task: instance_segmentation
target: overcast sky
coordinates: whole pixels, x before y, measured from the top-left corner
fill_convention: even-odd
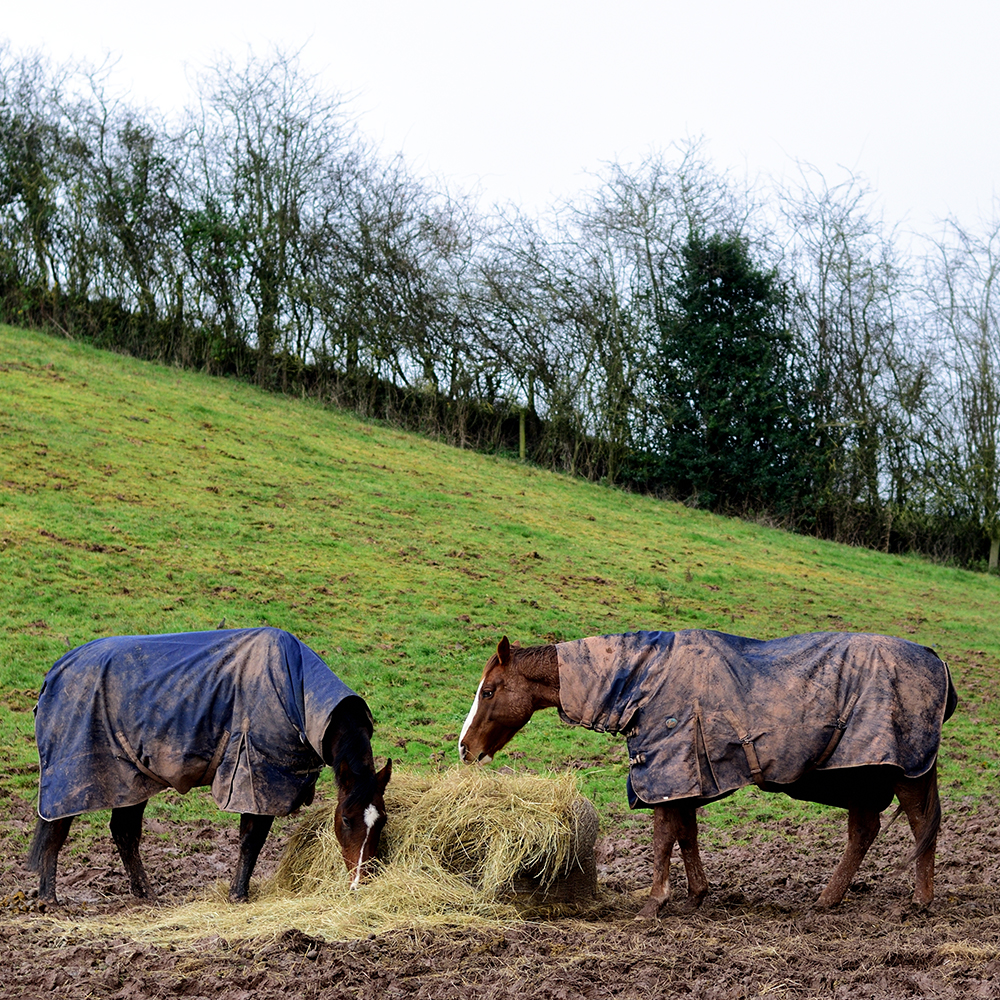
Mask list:
[[[262,55],[273,45],[301,53],[302,63],[331,89],[351,96],[358,123],[386,155],[401,151],[414,171],[533,211],[580,190],[605,161],[639,162],[649,150],[703,135],[714,165],[752,176],[794,173],[794,160],[808,161],[834,182],[845,167],[865,176],[878,191],[888,218],[929,233],[936,218],[952,213],[969,226],[994,213],[1000,170],[1000,4],[996,0],[788,2],[784,0],[604,0],[502,0],[348,0],[178,0],[145,6],[132,0],[46,0],[45,4],[0,0],[0,32],[17,52],[36,48],[54,60],[118,58],[111,84],[166,112],[190,101],[192,76],[221,52],[243,59],[249,46]]]

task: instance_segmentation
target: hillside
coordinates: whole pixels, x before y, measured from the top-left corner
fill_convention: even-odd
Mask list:
[[[331,411],[313,401],[269,396],[246,385],[152,365],[0,326],[0,800],[0,958],[18,973],[0,984],[1,998],[52,993],[75,997],[216,996],[227,999],[297,995],[466,997],[535,996],[993,996],[1000,977],[1000,906],[996,809],[1000,588],[995,578],[821,542],[547,473],[501,458],[463,452]],[[155,796],[146,812],[143,852],[161,900],[155,907],[133,902],[100,812],[78,819],[60,861],[63,909],[40,913],[30,897],[37,878],[23,865],[38,779],[31,710],[45,670],[65,649],[104,634],[214,628],[273,623],[299,634],[369,701],[376,717],[375,753],[424,772],[456,763],[456,738],[486,659],[503,633],[524,643],[640,628],[710,627],[764,637],[809,630],[853,629],[896,633],[936,647],[952,666],[962,702],[943,732],[940,773],[945,817],[938,846],[937,897],[931,911],[911,911],[912,873],[899,863],[913,842],[903,821],[883,830],[842,906],[828,914],[812,907],[844,843],[844,813],[749,789],[706,808],[700,836],[712,891],[696,914],[670,902],[656,922],[639,927],[632,921],[651,874],[650,819],[624,807],[625,746],[541,713],[498,758],[497,765],[536,771],[574,769],[580,789],[599,804],[604,828],[596,852],[601,889],[592,909],[573,919],[422,923],[402,904],[398,927],[369,935],[363,923],[335,942],[316,929],[296,898],[288,905],[287,930],[259,934],[260,902],[239,913],[222,900],[237,845],[237,817],[219,812],[205,790]],[[257,869],[260,880],[272,872],[298,818],[277,821]],[[192,932],[181,915],[201,904],[211,932]]]
[[[963,707],[947,728],[943,764],[948,794],[980,794],[996,774],[997,669],[1000,664],[1000,588],[996,579],[904,558],[839,546],[532,469],[508,459],[466,452],[324,408],[314,401],[268,395],[250,386],[141,362],[11,327],[0,327],[0,605],[0,682],[7,776],[27,798],[35,782],[30,708],[46,668],[66,649],[101,635],[273,624],[297,633],[370,702],[377,720],[375,752],[414,766],[446,766],[456,761],[455,742],[485,660],[502,634],[526,644],[643,628],[707,627],[761,637],[808,631],[845,629],[899,634],[935,647],[953,668]],[[572,765],[580,770],[582,788],[601,803],[620,803],[624,753],[620,743],[564,726],[549,712],[516,739],[502,763],[542,769]]]

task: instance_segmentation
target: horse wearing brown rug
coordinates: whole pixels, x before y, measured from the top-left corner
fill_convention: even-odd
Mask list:
[[[926,906],[933,897],[934,856],[941,815],[935,769],[942,725],[958,702],[947,665],[929,649],[903,639],[868,634],[819,633],[762,641],[702,629],[673,632],[635,632],[525,648],[512,647],[505,636],[488,662],[459,740],[460,758],[467,763],[488,763],[539,709],[555,707],[565,722],[627,737],[629,760],[628,794],[631,807],[652,807],[654,824],[652,893],[638,917],[653,918],[670,896],[669,866],[674,844],[678,842],[687,875],[689,907],[700,905],[709,888],[698,852],[696,808],[750,785],[848,809],[848,845],[817,904],[823,907],[839,904],[880,827],[880,814],[896,796],[916,841],[910,857],[916,866],[915,905]]]
[[[239,857],[228,897],[237,903],[248,899],[250,877],[274,819],[312,802],[317,777],[324,765],[331,765],[339,789],[334,831],[356,888],[377,848],[386,817],[383,794],[391,774],[391,760],[376,774],[371,747],[373,719],[365,702],[333,674],[321,658],[293,635],[275,628],[100,638],[65,654],[46,675],[35,711],[40,767],[39,816],[28,865],[40,874],[39,902],[56,903],[56,861],[76,814],[111,808],[111,832],[136,897],[155,897],[138,852],[146,800],[168,787],[184,793],[197,786],[209,786],[220,809],[240,813]]]

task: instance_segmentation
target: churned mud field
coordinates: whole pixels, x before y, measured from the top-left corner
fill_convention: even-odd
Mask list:
[[[651,872],[646,824],[630,822],[604,830],[598,843],[599,899],[576,917],[396,930],[349,940],[324,940],[293,927],[263,941],[211,935],[197,940],[155,940],[120,929],[147,921],[150,908],[130,901],[123,871],[109,839],[98,840],[85,854],[66,852],[61,861],[61,908],[40,914],[32,903],[34,877],[25,871],[15,836],[0,837],[0,997],[135,998],[178,996],[239,1000],[299,997],[754,997],[1000,997],[1000,841],[997,809],[945,801],[946,819],[938,851],[937,899],[928,913],[910,912],[911,873],[896,866],[911,841],[902,821],[883,831],[841,908],[827,914],[810,908],[838,857],[845,828],[838,814],[821,814],[793,830],[790,825],[753,835],[712,830],[711,809],[704,816],[704,858],[713,894],[694,916],[672,903],[658,922],[643,924],[632,921]],[[211,884],[228,878],[236,849],[234,828],[222,823],[198,822],[151,830],[143,844],[147,869],[160,894],[159,913],[203,895]],[[264,877],[277,864],[290,824],[268,842],[258,872]],[[30,803],[7,799],[12,831],[33,826]],[[683,874],[675,860],[675,894],[683,899]],[[101,932],[102,919],[115,929]]]

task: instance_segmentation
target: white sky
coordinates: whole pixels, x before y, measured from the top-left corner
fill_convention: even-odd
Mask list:
[[[44,0],[0,0],[0,32],[17,52],[37,48],[58,63],[75,56],[99,64],[107,53],[120,58],[111,85],[167,112],[190,100],[188,81],[220,51],[243,60],[249,46],[262,55],[273,44],[302,52],[302,63],[331,89],[350,95],[360,125],[386,155],[401,151],[414,171],[534,211],[581,190],[603,161],[638,162],[649,149],[704,135],[714,165],[748,175],[795,173],[794,159],[809,161],[834,182],[842,165],[866,176],[881,196],[887,217],[928,233],[937,218],[952,212],[969,227],[993,211],[1000,188],[1000,4],[995,0],[840,0],[836,3],[805,0],[505,0],[498,2],[446,0],[179,0],[145,5],[131,0]]]

